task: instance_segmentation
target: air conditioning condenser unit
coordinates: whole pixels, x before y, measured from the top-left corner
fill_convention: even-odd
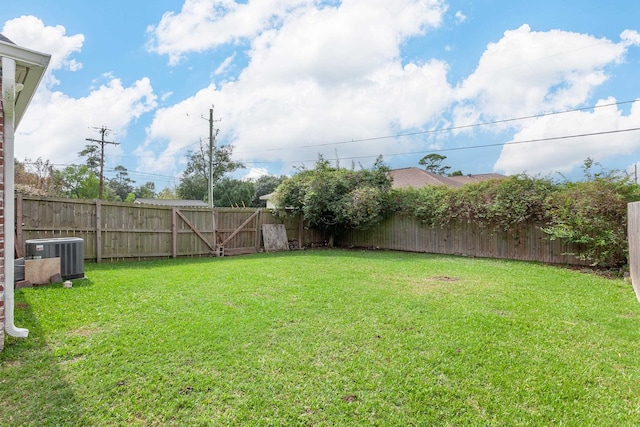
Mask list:
[[[64,280],[80,278],[84,278],[84,241],[82,238],[70,237],[65,238],[31,239],[26,241],[26,259],[60,258],[61,268],[61,276]]]

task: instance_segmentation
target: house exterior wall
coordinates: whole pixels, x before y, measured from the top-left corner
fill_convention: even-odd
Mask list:
[[[4,117],[2,101],[0,98],[0,351],[2,351],[4,346],[5,322],[4,293],[5,280],[4,261],[5,254],[4,249],[5,238],[4,233]],[[0,94],[2,92],[2,83],[0,78]],[[0,68],[0,76],[1,78],[1,70]]]

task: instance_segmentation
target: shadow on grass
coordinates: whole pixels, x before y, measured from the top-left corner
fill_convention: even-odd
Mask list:
[[[0,353],[0,401],[2,405],[0,411],[0,425],[83,425],[84,411],[70,383],[66,381],[64,373],[60,368],[61,361],[54,356],[53,351],[48,345],[44,332],[39,324],[38,317],[33,311],[23,292],[16,290],[15,312],[16,324],[29,330],[29,338],[6,337],[4,351]]]
[[[214,262],[221,258],[204,256],[202,257],[187,257],[174,259],[172,258],[145,259],[144,260],[130,259],[124,260],[104,261],[100,263],[92,262],[85,262],[85,267],[93,271],[106,271],[132,269],[139,270],[149,270],[157,268],[160,265],[172,265],[192,264],[209,263]]]

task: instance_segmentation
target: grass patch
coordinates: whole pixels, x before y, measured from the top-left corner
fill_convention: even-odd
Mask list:
[[[640,327],[640,307],[629,283],[538,264],[389,252],[331,251],[262,254],[245,257],[86,265],[87,280],[75,281],[72,289],[55,286],[17,291],[16,324],[31,329],[27,340],[8,338],[0,358],[0,425],[305,425],[314,426],[360,425],[640,425]]]

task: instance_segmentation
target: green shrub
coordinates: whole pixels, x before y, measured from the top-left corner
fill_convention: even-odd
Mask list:
[[[395,190],[392,194],[392,204],[398,212],[413,215],[427,226],[444,226],[452,221],[471,222],[505,232],[515,231],[523,224],[535,222],[552,238],[573,244],[579,251],[573,255],[597,265],[619,267],[626,264],[628,247],[626,231],[627,223],[627,203],[640,200],[640,187],[624,175],[609,173],[586,176],[587,181],[574,183],[555,183],[548,179],[531,177],[521,174],[502,179],[469,184],[456,188],[441,186]]]
[[[597,177],[587,182],[567,183],[551,196],[549,225],[543,229],[553,238],[581,245],[584,249],[576,256],[590,261],[595,265],[618,267],[626,265],[628,252],[627,233],[627,203],[640,200],[640,188],[626,177]]]

